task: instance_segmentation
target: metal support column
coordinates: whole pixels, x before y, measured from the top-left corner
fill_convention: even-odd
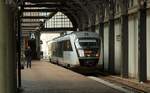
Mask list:
[[[115,48],[114,39],[115,41],[114,34],[115,34],[114,29],[114,21],[115,20],[111,19],[109,21],[109,65],[108,69],[110,73],[114,74],[115,73],[114,68],[115,70],[114,66],[114,62],[115,58],[114,60],[115,52]]]
[[[121,10],[121,25],[122,39],[122,56],[121,71],[121,76],[125,78],[128,78],[128,46],[129,48],[128,44],[129,46],[128,42],[129,44],[128,39],[129,39],[128,34],[128,5],[129,1],[127,0],[120,0]]]
[[[101,41],[102,46],[101,44],[100,46],[102,47],[100,51],[101,55],[100,53],[100,57],[102,60],[101,59],[102,63],[102,69],[104,72],[104,24],[105,10],[105,4],[101,4],[99,7],[100,11],[100,15],[99,20],[100,21],[99,26],[99,33]],[[103,1],[103,3],[104,3],[104,2]]]
[[[122,15],[121,18],[121,24],[122,38],[122,57],[121,72],[121,76],[125,78],[128,78],[128,15]]]
[[[110,0],[109,3],[109,62],[108,71],[112,74],[116,73],[115,72],[115,66],[114,68],[115,64],[115,57],[114,59],[115,55],[115,40],[114,36],[115,32],[114,23],[114,7],[115,1],[114,0]]]
[[[138,21],[139,25],[138,27],[139,33],[139,59],[138,64],[139,72],[138,70],[139,74],[139,81],[142,82],[146,81],[147,79],[147,61],[146,63],[147,58],[147,54],[146,39],[146,1],[144,0],[139,0],[142,1],[138,3],[140,3],[139,16],[139,23]]]
[[[15,11],[13,10],[14,8],[14,6],[10,6],[12,5],[6,3],[6,2],[3,1],[5,0],[0,0],[0,93],[16,93],[17,89],[16,82],[16,71],[15,64],[16,66],[15,59],[15,35],[14,24],[13,26],[14,22],[14,15]]]
[[[37,44],[36,42],[37,46],[36,44],[37,48],[37,59],[40,60],[40,32],[38,32],[40,31],[36,32],[36,40]]]
[[[21,32],[20,29],[21,31],[21,21],[20,23],[21,10],[18,10],[17,24],[17,28],[18,32],[17,30],[18,34],[18,39],[17,44],[18,42],[17,46],[18,54],[18,88],[21,88],[21,34],[20,36]]]

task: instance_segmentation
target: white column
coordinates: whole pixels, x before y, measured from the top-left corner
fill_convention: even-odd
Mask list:
[[[121,25],[119,24],[121,24],[120,20],[116,20],[115,23],[115,73],[117,74],[121,74],[121,69],[122,55],[122,46],[121,33]]]
[[[129,52],[128,56],[129,58],[128,60],[129,64],[128,62],[129,65],[128,72],[129,70],[128,74],[129,72],[129,77],[136,78],[138,79],[138,21],[137,14],[133,14],[135,15],[130,15],[129,18],[129,23],[128,21],[129,25],[129,34],[128,32],[129,38],[129,47],[128,54]]]
[[[149,23],[150,25],[150,8],[147,12],[147,79],[150,80],[150,28]]]
[[[109,59],[108,61],[109,57],[109,28],[108,23],[105,23],[104,28],[104,57],[103,55],[104,61],[104,68],[107,72],[108,71],[108,67],[109,61],[108,63]]]

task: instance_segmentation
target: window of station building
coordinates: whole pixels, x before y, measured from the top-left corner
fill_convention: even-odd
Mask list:
[[[68,17],[64,14],[61,12],[57,12],[51,19],[47,20],[45,24],[45,28],[64,28],[73,27],[72,23]]]
[[[105,12],[105,17],[108,17],[108,12],[106,7]]]
[[[134,0],[129,0],[128,3],[128,8],[129,8],[133,7],[134,3]]]
[[[115,6],[116,10],[115,13],[119,13],[120,11],[120,7],[119,3],[116,3],[116,8]]]

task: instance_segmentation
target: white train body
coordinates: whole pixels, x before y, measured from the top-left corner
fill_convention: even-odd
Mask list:
[[[100,40],[98,34],[94,32],[87,32],[84,31],[80,32],[74,32],[70,34],[59,37],[54,39],[48,43],[49,47],[49,57],[51,62],[60,64],[61,65],[69,67],[80,66],[96,66],[98,63],[100,50]]]

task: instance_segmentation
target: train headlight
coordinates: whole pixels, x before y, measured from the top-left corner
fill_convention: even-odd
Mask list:
[[[88,54],[86,55],[89,57],[92,55]]]
[[[82,50],[78,50],[79,56],[82,57],[84,56],[84,51]]]
[[[96,57],[99,57],[99,54],[97,52]]]

